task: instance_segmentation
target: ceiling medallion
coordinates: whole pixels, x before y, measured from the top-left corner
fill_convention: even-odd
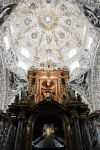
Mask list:
[[[47,24],[48,23],[52,22],[52,16],[45,16],[44,20]]]
[[[41,28],[43,28],[45,30],[51,30],[55,29],[58,25],[58,23],[60,16],[59,14],[55,12],[56,11],[50,8],[51,9],[47,11],[47,9],[46,9],[39,13],[40,14],[42,14],[38,16],[38,22]]]

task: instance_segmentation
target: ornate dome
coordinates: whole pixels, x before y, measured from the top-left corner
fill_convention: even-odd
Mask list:
[[[14,48],[19,59],[23,57],[23,62],[21,61],[19,65],[27,62],[27,64],[26,68],[29,68],[31,66],[35,66],[36,68],[40,68],[42,67],[46,68],[51,67],[56,68],[65,66],[68,67],[68,61],[72,56],[81,51],[84,47],[85,38],[84,38],[86,34],[86,25],[87,21],[85,17],[77,5],[73,4],[72,3],[65,0],[62,1],[58,0],[38,0],[40,1],[32,0],[23,0],[25,1],[19,3],[19,5],[15,8],[10,17],[10,28],[13,45],[13,49]],[[71,50],[73,54],[71,56]]]

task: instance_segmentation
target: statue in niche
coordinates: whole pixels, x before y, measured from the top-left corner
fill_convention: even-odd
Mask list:
[[[42,86],[42,93],[43,99],[47,98],[54,99],[55,91],[55,83],[53,81],[47,80],[45,81],[43,81]]]
[[[18,103],[19,101],[19,94],[15,95],[15,103]]]
[[[71,100],[75,100],[76,102],[75,90],[73,90],[70,86],[68,93],[69,97]]]
[[[77,95],[77,100],[78,102],[82,102],[82,98],[80,94],[78,92]]]
[[[60,149],[61,147],[64,148],[65,143],[64,139],[57,134],[56,133],[57,128],[54,127],[54,124],[50,123],[52,124],[45,123],[43,127],[43,132],[41,136],[40,136],[36,139],[32,141],[32,145],[35,149],[36,148],[42,149],[40,148],[44,149],[42,148],[46,149],[55,148],[53,149],[57,148]]]
[[[61,79],[62,85],[65,85],[65,79],[62,77]]]

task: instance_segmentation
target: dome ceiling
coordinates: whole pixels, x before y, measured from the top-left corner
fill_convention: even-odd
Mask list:
[[[84,44],[86,32],[86,21],[87,21],[85,17],[78,7],[77,5],[74,5],[65,0],[37,0],[39,1],[33,0],[24,0],[23,4],[22,2],[21,2],[12,13],[10,17],[10,31],[14,48],[19,59],[22,58],[27,65],[27,67],[34,66],[37,68],[45,67],[59,67],[68,66],[68,61],[70,58],[70,51],[71,51],[75,54],[79,52],[84,48]],[[22,61],[19,63],[23,63]]]

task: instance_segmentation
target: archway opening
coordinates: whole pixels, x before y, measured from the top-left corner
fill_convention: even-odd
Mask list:
[[[65,142],[64,131],[63,122],[60,117],[56,114],[52,113],[47,113],[49,114],[45,114],[38,116],[34,124],[33,130],[32,141],[32,149],[37,149],[35,150],[42,149],[65,149]]]

